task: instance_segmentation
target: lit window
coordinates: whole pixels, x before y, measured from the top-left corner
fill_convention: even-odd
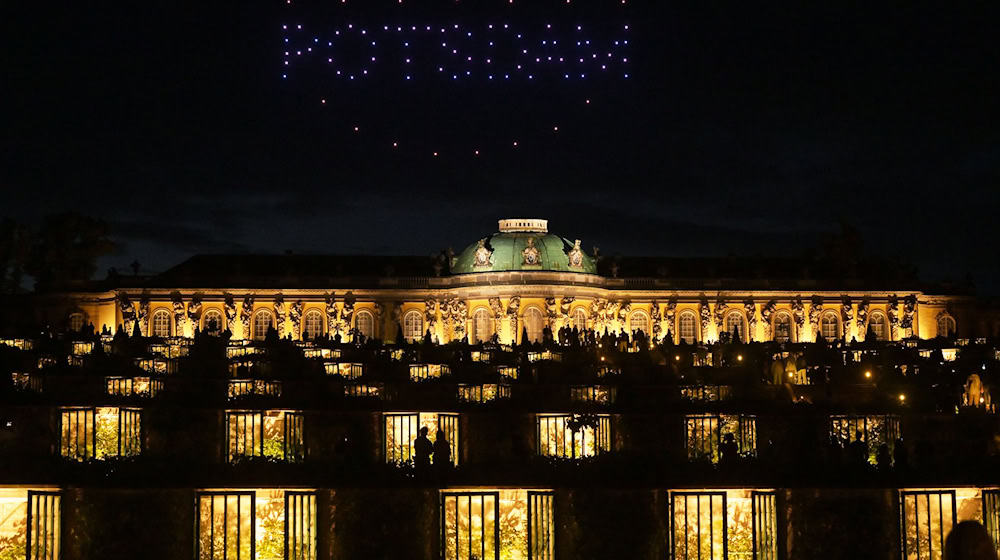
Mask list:
[[[444,560],[465,560],[499,558],[530,558],[536,560],[552,560],[554,556],[554,537],[553,492],[498,489],[483,491],[442,491],[441,500],[442,551]]]
[[[696,340],[697,335],[696,324],[696,319],[694,313],[689,311],[681,313],[678,320],[680,340],[686,342],[684,343],[693,344]]]
[[[616,399],[617,387],[609,385],[580,385],[570,387],[570,400],[573,402],[587,403],[603,405],[613,404]]]
[[[268,330],[274,327],[274,322],[272,313],[264,308],[256,312],[253,317],[253,339],[258,341],[263,340],[266,338]]]
[[[649,319],[645,312],[637,311],[631,314],[629,321],[629,330],[631,334],[637,331],[641,331],[644,333],[649,333]]]
[[[85,407],[81,408],[63,408],[60,412],[60,454],[64,457],[81,461],[114,457],[127,457],[139,455],[142,450],[142,433],[141,410],[137,409],[110,407]]]
[[[303,320],[303,327],[302,336],[303,340],[314,340],[323,334],[323,315],[319,310],[311,309],[305,313]],[[360,325],[360,314],[358,320]]]
[[[485,309],[478,309],[473,316],[473,322],[472,343],[488,342],[494,333],[492,313]]]
[[[84,325],[85,318],[83,313],[73,313],[69,315],[68,321],[69,330],[73,332],[78,332],[82,330]]]
[[[726,332],[737,335],[740,341],[746,342],[747,340],[745,334],[743,316],[741,312],[733,310],[726,315],[724,328]]]
[[[203,327],[202,331],[207,334],[213,335],[217,335],[221,333],[223,329],[223,317],[221,312],[216,309],[208,309],[203,316]]]
[[[945,540],[957,522],[969,520],[980,520],[979,514],[983,496],[978,489],[970,488],[959,489],[905,490],[899,491],[903,559],[926,559],[941,560],[944,548]],[[988,511],[983,511],[987,527],[991,525]]]
[[[839,322],[836,312],[825,312],[821,319],[821,332],[824,339],[828,340],[835,340],[839,339]]]
[[[568,414],[559,415],[539,414],[536,419],[537,433],[537,451],[539,455],[574,459],[595,456],[602,453],[611,451],[612,445],[610,416],[605,414],[590,416],[594,423],[584,423],[585,418]]]
[[[304,415],[300,412],[270,410],[268,411],[227,411],[227,453],[230,461],[240,458],[257,457],[265,457],[290,462],[302,461],[306,455],[304,432]]]
[[[581,307],[577,307],[573,314],[573,327],[580,331],[586,330],[587,326],[587,313],[585,309]]]
[[[312,560],[317,559],[317,506],[316,493],[311,491],[287,491],[271,489],[260,489],[247,491],[224,491],[198,492],[196,523],[196,559],[266,559],[289,558]]]
[[[367,339],[369,339],[373,337],[375,333],[375,323],[373,314],[365,309],[356,313],[356,327],[359,333]]]
[[[791,316],[786,312],[779,312],[774,319],[774,340],[781,343],[792,342],[792,325]]]
[[[955,319],[948,315],[944,315],[939,318],[937,322],[937,336],[942,337],[950,337],[955,335],[957,329]]]
[[[671,547],[674,560],[712,560],[728,558],[751,558],[771,560],[778,558],[776,497],[774,492],[739,489],[707,492],[672,491],[669,495],[671,518]]]
[[[982,503],[984,524],[992,539],[995,548],[1000,548],[1000,490],[982,490]]]
[[[872,312],[869,317],[869,329],[874,333],[876,340],[887,340],[888,336],[888,330],[886,327],[886,320],[884,315],[880,312]]]
[[[831,415],[829,434],[832,442],[846,449],[856,442],[861,442],[863,452],[867,461],[873,465],[877,464],[879,448],[883,445],[887,446],[888,456],[892,458],[896,440],[900,437],[900,420],[898,416],[885,415],[859,416],[855,415]]]
[[[385,461],[390,464],[400,464],[414,461],[415,451],[414,444],[419,435],[420,428],[427,428],[427,437],[432,442],[436,442],[440,430],[450,446],[450,460],[453,466],[459,463],[459,415],[452,413],[385,413],[384,418],[384,453]]]
[[[403,331],[404,339],[408,342],[412,342],[420,340],[423,335],[423,318],[420,312],[412,310],[404,315],[403,324]]]
[[[541,342],[544,324],[541,312],[536,308],[528,308],[524,314],[524,322],[528,338],[528,342]]]
[[[54,560],[60,557],[61,519],[61,494],[56,491],[43,491],[9,487],[0,489],[0,548],[0,558],[39,560]],[[30,541],[30,551],[28,547]]]
[[[419,381],[446,376],[451,374],[450,366],[446,364],[433,364],[417,363],[409,365],[409,376],[412,381]]]
[[[731,438],[739,457],[748,457],[756,455],[756,417],[746,415],[728,415],[700,414],[686,416],[685,421],[686,426],[685,431],[687,456],[689,460],[706,460],[717,463],[724,458],[725,448]]]
[[[152,331],[151,336],[165,338],[170,336],[171,330],[171,317],[170,312],[165,309],[159,309],[153,313],[151,324],[152,324]]]

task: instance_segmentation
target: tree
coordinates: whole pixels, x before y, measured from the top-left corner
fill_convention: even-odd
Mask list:
[[[89,280],[95,272],[97,259],[112,252],[116,246],[108,237],[109,229],[105,221],[73,213],[64,213],[47,216],[43,221],[34,237],[25,271],[34,277],[36,291],[61,287],[74,282]]]
[[[29,229],[9,218],[4,218],[0,223],[0,293],[16,293],[20,288],[31,247],[31,233]]]

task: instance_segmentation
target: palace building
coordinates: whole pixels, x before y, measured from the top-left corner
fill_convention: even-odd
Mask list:
[[[154,277],[122,276],[22,298],[0,341],[0,560],[79,558],[534,560],[590,558],[771,560],[833,558],[940,559],[949,529],[962,520],[979,520],[1000,544],[1000,435],[992,389],[1000,368],[1000,314],[972,295],[929,286],[887,264],[794,259],[607,257],[585,252],[580,240],[550,233],[546,219],[504,219],[496,232],[434,257],[278,255],[198,255]]]
[[[156,276],[130,286],[126,276],[121,285],[53,296],[50,304],[37,309],[39,321],[78,330],[86,323],[113,330],[121,324],[129,334],[137,323],[144,336],[191,337],[196,332],[230,331],[234,340],[262,340],[270,327],[281,337],[306,340],[328,335],[350,340],[353,329],[367,337],[393,341],[399,330],[406,341],[420,339],[429,331],[435,342],[488,341],[495,335],[502,344],[518,343],[524,330],[532,343],[541,339],[543,328],[557,329],[564,326],[614,332],[641,330],[657,340],[670,333],[676,343],[713,343],[724,332],[738,332],[745,341],[812,342],[821,334],[828,340],[864,341],[871,334],[884,341],[954,335],[989,336],[1000,327],[995,316],[991,322],[975,313],[975,302],[965,297],[924,292],[910,277],[893,283],[876,275],[838,280],[804,274],[795,260],[763,259],[751,264],[747,259],[609,259],[602,267],[575,242],[548,232],[546,219],[511,219],[499,221],[499,231],[467,246],[459,255],[432,259],[416,257],[200,255]]]

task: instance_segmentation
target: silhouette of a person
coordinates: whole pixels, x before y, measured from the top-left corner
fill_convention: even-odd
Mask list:
[[[445,432],[439,429],[436,434],[436,438],[433,444],[433,464],[437,470],[443,470],[448,468],[451,464],[451,451],[450,444],[446,438]]]
[[[738,458],[738,447],[734,435],[731,433],[726,433],[720,446],[720,464],[732,464],[736,462]]]
[[[414,461],[415,465],[418,470],[425,470],[429,467],[434,447],[432,443],[428,438],[428,427],[421,427],[417,438],[414,443]]]
[[[963,521],[954,527],[946,539],[944,550],[943,560],[997,560],[997,555],[991,537],[983,525],[976,521]]]
[[[855,436],[855,440],[849,444],[850,457],[852,462],[855,466],[867,463],[867,446],[865,441],[863,431],[857,430]]]

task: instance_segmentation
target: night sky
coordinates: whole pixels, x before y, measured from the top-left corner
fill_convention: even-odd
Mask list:
[[[60,7],[31,1],[3,7],[0,23],[6,43],[0,92],[4,131],[0,165],[3,195],[0,213],[31,221],[47,213],[72,209],[108,220],[121,247],[100,269],[140,261],[145,271],[161,271],[194,253],[247,252],[429,254],[452,245],[456,251],[493,230],[499,217],[548,217],[551,231],[601,247],[602,254],[661,255],[794,255],[817,245],[844,220],[862,230],[867,252],[912,260],[926,280],[961,279],[971,272],[980,292],[1000,293],[997,215],[1000,203],[1000,46],[994,2],[917,8],[913,3],[829,2],[793,9],[784,3],[561,1],[538,0],[418,1],[375,0],[286,4],[282,1],[255,3],[167,3]],[[535,55],[538,41],[557,38],[568,48],[583,35],[600,45],[625,37],[612,70],[567,78],[555,66],[538,67],[530,79],[488,80],[487,26],[505,23],[523,32]],[[371,74],[352,81],[341,79],[316,55],[284,67],[285,38],[325,37],[348,24],[370,30],[379,61],[365,67],[369,51],[358,35],[328,50],[344,70],[368,68]],[[461,67],[427,36],[412,32],[416,80],[404,81],[402,34],[385,33],[383,26],[450,26],[476,32],[460,48],[478,61],[461,80],[432,70]],[[515,64],[517,52],[507,36],[495,63]],[[302,36],[281,28],[303,24]]]

